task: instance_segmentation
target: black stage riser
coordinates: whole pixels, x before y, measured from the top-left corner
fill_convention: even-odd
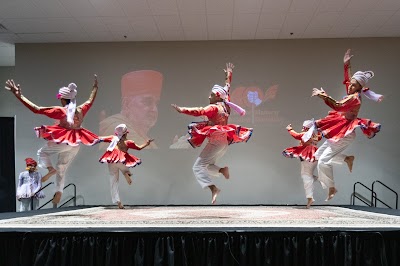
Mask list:
[[[145,265],[247,265],[293,265],[324,266],[369,265],[373,266],[384,265],[396,266],[400,264],[400,232],[396,231],[368,232],[341,232],[337,231],[313,232],[300,231],[302,232],[147,232],[14,232],[0,232],[0,264],[9,266],[16,265],[60,266]]]

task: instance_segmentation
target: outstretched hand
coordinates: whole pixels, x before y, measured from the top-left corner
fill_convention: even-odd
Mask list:
[[[344,58],[343,60],[344,64],[348,65],[346,64],[350,64],[350,62],[351,58],[355,55],[351,55],[351,49],[348,49],[345,54],[344,57]]]
[[[314,96],[328,96],[324,90],[322,89],[324,88],[319,89],[315,88],[313,88],[313,91],[311,96],[313,97]]]
[[[11,91],[13,94],[17,96],[21,96],[21,89],[19,84],[17,84],[12,80],[7,80],[6,82],[5,89]]]
[[[224,71],[225,73],[230,72],[232,72],[234,67],[233,63],[228,62],[227,64],[226,62],[226,69],[224,69]]]
[[[182,112],[182,108],[178,106],[175,104],[171,104],[171,105],[174,109],[180,113]]]
[[[293,129],[291,124],[290,124],[285,128],[289,131],[291,131]]]
[[[149,139],[146,144],[148,145],[152,144],[150,143],[154,141],[154,139]]]

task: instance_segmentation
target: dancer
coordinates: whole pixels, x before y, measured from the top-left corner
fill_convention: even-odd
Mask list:
[[[45,125],[35,128],[38,137],[44,138],[48,141],[43,147],[39,149],[37,153],[39,160],[39,166],[48,169],[48,173],[44,177],[46,180],[56,173],[56,192],[53,198],[53,203],[56,204],[60,202],[64,186],[66,171],[78,152],[80,143],[91,146],[99,142],[97,135],[84,128],[81,127],[84,117],[91,107],[96,97],[98,86],[97,76],[95,74],[93,88],[91,94],[88,100],[80,106],[76,106],[77,87],[75,83],[71,83],[66,87],[60,88],[57,97],[61,102],[61,106],[45,107],[41,107],[31,102],[26,97],[22,95],[21,89],[19,83],[18,85],[12,80],[7,80],[5,88],[10,91],[30,110],[36,114],[41,114],[53,119],[59,120],[58,124],[49,126]],[[50,158],[51,155],[58,155],[56,166],[54,168]]]
[[[34,210],[38,208],[39,204],[39,199],[46,197],[42,191],[38,192],[41,188],[41,183],[47,181],[41,174],[40,172],[37,172],[37,162],[31,158],[25,158],[26,166],[26,171],[20,172],[18,180],[18,185],[16,195],[17,200],[20,201],[20,205],[19,212],[25,211]]]
[[[339,163],[347,162],[350,170],[351,170],[353,157],[350,163],[346,161],[350,159],[341,153],[355,140],[355,130],[358,126],[362,130],[363,134],[370,138],[374,137],[380,130],[381,125],[364,118],[358,118],[357,116],[361,106],[361,94],[363,94],[368,98],[378,102],[382,101],[383,96],[372,91],[365,87],[369,81],[375,74],[371,71],[357,71],[351,78],[350,67],[350,60],[352,56],[349,49],[344,56],[344,73],[346,89],[348,95],[341,101],[337,101],[331,97],[322,89],[314,88],[312,95],[323,99],[326,104],[333,109],[326,117],[316,121],[315,124],[318,131],[320,131],[327,140],[316,152],[315,157],[318,161],[318,172],[319,180],[329,188],[327,200],[332,199],[337,192],[333,176],[333,163]]]
[[[220,189],[216,187],[210,176],[217,176],[221,174],[227,179],[229,179],[229,167],[220,167],[215,164],[217,160],[223,156],[227,150],[229,144],[241,142],[247,142],[251,136],[253,129],[247,128],[232,124],[228,124],[228,120],[231,107],[241,115],[245,115],[245,110],[239,106],[230,101],[229,92],[232,75],[232,71],[235,66],[231,63],[227,63],[224,70],[226,75],[225,86],[214,85],[211,92],[209,99],[210,104],[205,107],[196,107],[192,108],[182,107],[172,104],[173,108],[180,113],[195,116],[206,116],[209,121],[196,122],[189,125],[189,143],[194,147],[200,147],[207,137],[209,141],[193,165],[193,171],[196,178],[200,185],[204,188],[208,187],[212,194],[212,199],[211,203],[215,204]]]
[[[119,209],[124,209],[119,196],[119,170],[124,175],[128,184],[131,185],[132,181],[131,177],[132,175],[129,169],[141,164],[141,160],[138,158],[128,153],[128,148],[132,149],[141,150],[146,147],[150,145],[155,139],[150,139],[144,144],[140,146],[137,146],[134,141],[126,139],[129,132],[125,124],[119,124],[115,129],[115,135],[113,136],[99,137],[101,141],[110,143],[106,151],[99,160],[99,162],[104,163],[108,163],[108,167],[110,176],[110,181],[111,195],[113,203],[117,203]]]
[[[317,163],[315,160],[314,154],[317,149],[317,144],[322,138],[322,134],[313,132],[315,131],[314,119],[303,121],[302,131],[299,133],[293,130],[291,123],[286,128],[291,136],[296,139],[300,141],[300,146],[290,147],[284,150],[282,153],[285,157],[292,158],[299,158],[301,162],[301,176],[303,181],[307,202],[306,209],[311,208],[310,207],[314,201],[313,194],[314,188],[313,184],[316,178],[313,173]]]

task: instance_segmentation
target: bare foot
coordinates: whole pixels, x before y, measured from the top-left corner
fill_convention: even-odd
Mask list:
[[[355,157],[353,156],[346,156],[346,158],[344,160],[347,164],[350,172],[352,172],[353,164]]]
[[[60,201],[62,194],[62,192],[58,191],[54,194],[53,200],[52,198],[52,203],[54,204],[58,204]]]
[[[41,181],[44,182],[45,182],[52,176],[57,173],[56,169],[52,167],[48,167],[48,173],[44,176],[43,176]]]
[[[211,188],[212,196],[212,202],[210,203],[214,204],[216,203],[216,199],[221,190],[216,187],[215,186],[212,190]]]
[[[125,177],[128,184],[129,185],[131,185],[132,184],[131,173],[128,172],[124,174]]]
[[[124,205],[120,202],[117,202],[119,210],[120,209],[125,209]]]
[[[328,201],[332,199],[338,191],[337,190],[335,187],[331,187],[329,188],[328,197],[325,201]]]
[[[314,199],[312,198],[308,198],[308,203],[307,201],[306,209],[309,209],[312,204],[314,203]]]
[[[226,178],[224,179],[229,179],[230,175],[229,174],[229,169],[228,167],[224,167],[219,170],[219,172]]]

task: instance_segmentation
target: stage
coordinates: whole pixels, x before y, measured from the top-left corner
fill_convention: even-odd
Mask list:
[[[85,206],[43,210],[20,213],[0,213],[0,265],[400,265],[400,211],[387,209],[355,206],[314,206],[310,209],[300,206],[127,206],[123,211],[114,206]]]

